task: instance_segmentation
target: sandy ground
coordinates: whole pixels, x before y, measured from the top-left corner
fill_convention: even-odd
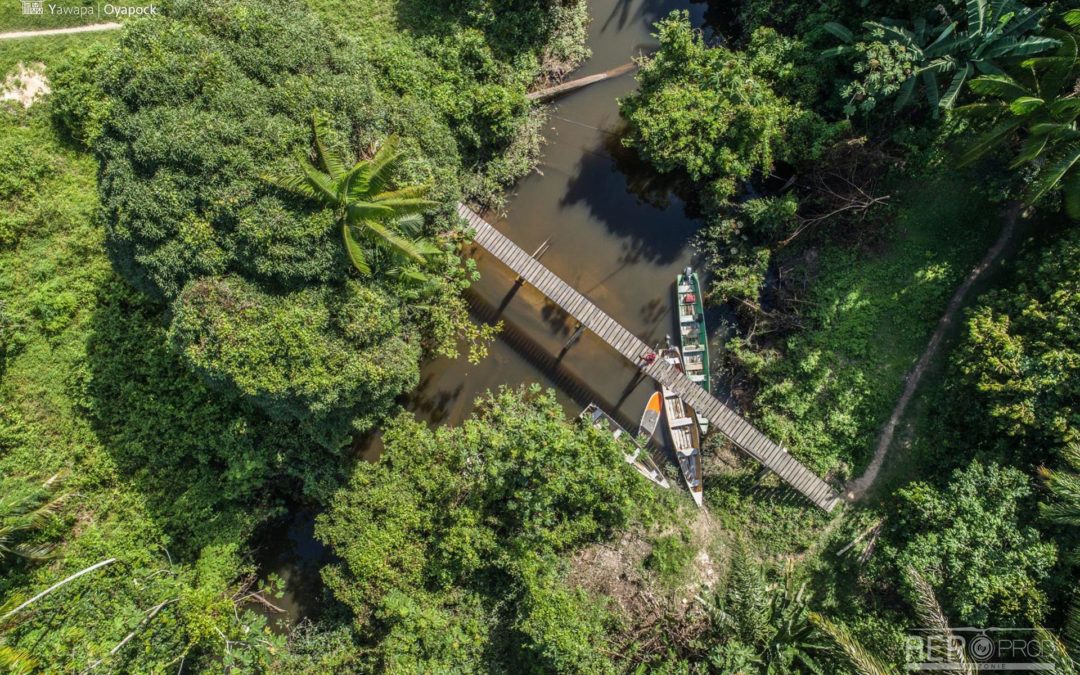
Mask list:
[[[27,65],[20,62],[17,66],[15,71],[7,75],[3,83],[0,100],[17,102],[27,109],[51,91],[47,78],[44,73],[45,67],[43,63],[32,63]]]

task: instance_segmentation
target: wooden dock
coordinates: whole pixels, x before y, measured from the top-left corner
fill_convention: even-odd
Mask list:
[[[642,356],[650,347],[630,332],[465,205],[458,204],[458,213],[475,232],[475,242],[521,277],[523,281],[536,288],[627,359],[639,365],[647,375],[677,392],[683,400],[709,419],[713,429],[719,430],[739,448],[773,472],[819,507],[828,512],[832,510],[840,500],[838,493],[827,483],[804,466],[718,399],[690,380],[678,369],[658,358],[652,365],[644,366]]]

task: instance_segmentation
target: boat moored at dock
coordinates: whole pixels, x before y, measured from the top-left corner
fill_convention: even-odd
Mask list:
[[[666,386],[662,386],[662,391],[666,423],[673,442],[676,456],[681,472],[695,502],[699,507],[703,505],[703,489],[701,455],[701,435],[696,413],[690,406],[686,405],[678,394]],[[682,360],[678,348],[670,347],[661,352],[661,358],[677,368],[682,368]]]
[[[700,281],[697,274],[688,267],[676,279],[676,301],[678,325],[678,337],[683,371],[690,380],[698,384],[707,392],[711,392],[711,375],[708,336],[704,315],[704,307]],[[701,417],[700,422],[703,435],[708,432],[708,420]]]
[[[624,460],[643,476],[663,488],[669,488],[670,484],[652,458],[646,446],[623,428],[618,422],[602,410],[596,403],[587,406],[579,416],[597,429],[610,432],[617,441],[623,439],[630,444],[629,452],[624,452]]]

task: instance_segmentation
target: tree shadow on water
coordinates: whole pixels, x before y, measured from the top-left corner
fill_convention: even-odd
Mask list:
[[[626,240],[620,262],[627,264],[643,262],[660,265],[671,264],[680,257],[692,236],[701,226],[694,206],[685,198],[686,184],[677,177],[662,175],[640,159],[634,151],[623,146],[621,139],[624,134],[620,131],[605,135],[605,140],[596,151],[583,153],[574,175],[569,179],[567,189],[560,202],[560,207],[585,206],[592,217],[604,224],[608,231]]]
[[[613,27],[620,31],[635,22],[643,22],[650,26],[674,10],[682,8],[685,3],[669,0],[618,0],[601,24],[603,32]]]

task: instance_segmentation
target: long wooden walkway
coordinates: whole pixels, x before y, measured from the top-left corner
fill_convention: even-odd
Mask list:
[[[659,359],[642,369],[646,374],[677,392],[690,405],[709,419],[713,428],[719,430],[738,447],[772,471],[822,509],[830,512],[841,499],[833,488],[720,401],[690,380],[676,368]],[[642,364],[641,357],[650,347],[617,322],[465,205],[458,204],[458,212],[475,232],[475,242],[507,266],[525,282],[538,289],[584,326],[632,362]]]

